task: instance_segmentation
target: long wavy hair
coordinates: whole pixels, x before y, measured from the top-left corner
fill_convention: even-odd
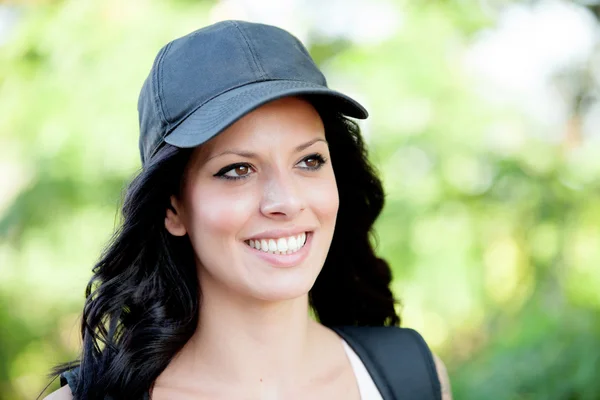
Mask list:
[[[81,400],[102,400],[107,396],[116,399],[141,399],[147,394],[156,379],[196,331],[202,294],[199,285],[192,247],[187,236],[176,237],[169,234],[164,225],[165,212],[170,206],[170,196],[181,192],[181,177],[191,154],[191,149],[181,149],[165,144],[133,180],[127,189],[122,209],[122,223],[96,265],[85,292],[86,298],[81,324],[82,348],[80,357],[76,361],[58,366],[53,372],[57,375],[76,368],[77,384],[73,391],[74,398]],[[400,319],[395,310],[395,300],[390,289],[391,272],[387,263],[375,255],[372,240],[372,228],[384,205],[384,194],[381,182],[369,161],[359,127],[352,121],[337,113],[321,112],[340,198],[338,216],[331,246],[322,270],[309,294],[310,304],[317,319],[326,326],[358,325],[363,326],[399,325]]]

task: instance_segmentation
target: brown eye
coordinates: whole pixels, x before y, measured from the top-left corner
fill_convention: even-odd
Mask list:
[[[238,179],[242,179],[247,177],[251,175],[253,171],[252,165],[245,163],[241,163],[239,164],[233,164],[223,168],[216,174],[213,176],[220,178],[233,180]]]
[[[300,168],[307,170],[317,170],[322,167],[325,163],[325,159],[320,155],[318,154],[314,154],[308,156],[302,160],[299,164]]]
[[[307,158],[305,161],[306,166],[310,168],[315,168],[319,166],[319,160],[318,160],[315,158]]]
[[[244,165],[240,165],[231,170],[238,176],[242,176],[246,175],[249,171],[249,170],[248,166]]]

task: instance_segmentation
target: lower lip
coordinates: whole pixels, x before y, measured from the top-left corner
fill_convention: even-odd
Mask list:
[[[294,253],[288,255],[284,254],[274,254],[261,251],[244,244],[247,250],[261,258],[272,266],[279,267],[293,267],[301,263],[307,257],[311,243],[312,243],[313,232],[311,232],[306,235],[306,242],[302,248]]]

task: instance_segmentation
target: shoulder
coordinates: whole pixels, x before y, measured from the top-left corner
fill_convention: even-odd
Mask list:
[[[72,400],[73,398],[72,392],[68,386],[65,386],[61,388],[52,393],[43,399],[44,400]]]
[[[441,359],[435,354],[432,354],[435,362],[436,369],[440,383],[441,387],[442,400],[452,400],[451,388],[448,374],[445,365]]]

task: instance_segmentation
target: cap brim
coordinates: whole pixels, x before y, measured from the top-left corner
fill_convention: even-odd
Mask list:
[[[320,85],[300,81],[278,80],[276,81],[266,81],[249,84],[226,92],[212,99],[190,114],[187,118],[165,137],[165,142],[178,147],[188,148],[197,146],[207,141],[250,112],[264,104],[283,97],[301,95],[317,96],[321,99],[320,103],[347,116],[360,119],[364,119],[368,117],[366,109],[353,99],[341,93]]]

